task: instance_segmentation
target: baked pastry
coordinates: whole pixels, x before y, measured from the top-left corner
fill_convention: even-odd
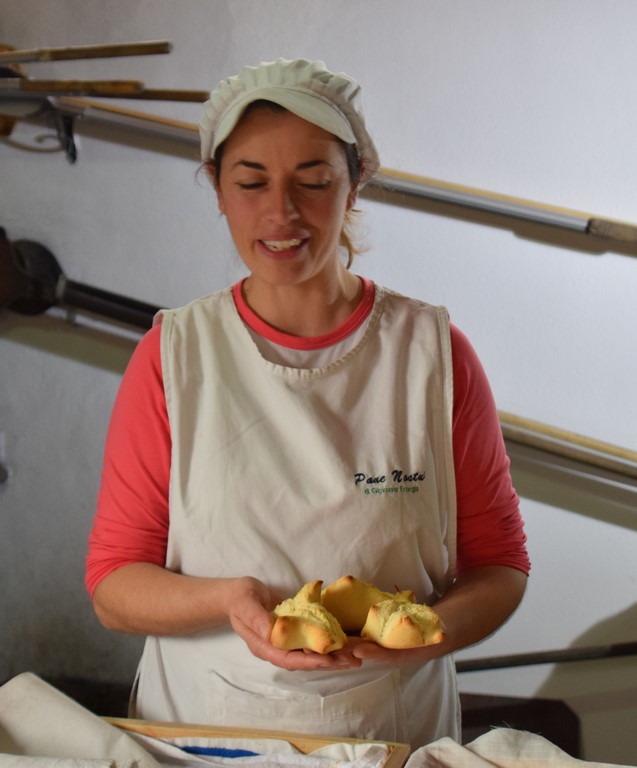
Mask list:
[[[388,599],[378,603],[370,608],[365,624],[361,631],[361,637],[374,642],[386,648],[395,649],[402,649],[427,646],[437,644],[444,640],[444,632],[439,618],[435,611],[426,605],[412,602],[400,599]]]
[[[322,591],[321,599],[325,608],[337,618],[343,630],[350,633],[359,633],[365,625],[370,608],[377,603],[390,599],[402,599],[406,601],[412,601],[416,598],[411,590],[400,591],[395,594],[385,592],[373,585],[347,574],[331,584]]]
[[[347,642],[347,638],[337,619],[321,604],[321,580],[315,580],[304,585],[295,597],[286,599],[273,610],[275,620],[271,633],[271,642],[275,647],[286,650],[307,649],[324,654],[343,648]]]
[[[271,643],[278,648],[287,650],[308,649],[324,655],[344,647],[347,641],[346,632],[357,634],[386,648],[401,649],[425,646],[440,643],[444,638],[444,632],[438,616],[429,606],[415,602],[415,594],[410,590],[398,591],[394,594],[381,590],[369,583],[349,575],[342,577],[321,591],[322,581],[316,580],[305,584],[294,597],[283,601],[272,611],[275,619],[271,634]]]

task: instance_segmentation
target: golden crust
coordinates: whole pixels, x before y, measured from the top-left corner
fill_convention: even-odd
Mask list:
[[[305,618],[298,616],[279,616],[275,621],[271,635],[271,641],[274,646],[280,649],[289,650],[308,649],[323,655],[339,649],[345,645],[346,637],[340,638],[331,632],[329,628],[315,623],[314,618]]]
[[[403,598],[407,600],[414,600],[414,593],[410,591],[400,592],[396,594],[385,592],[373,585],[349,575],[340,578],[331,584],[322,591],[321,599],[324,606],[337,618],[345,632],[360,632],[365,624],[369,610],[374,605],[384,600]]]
[[[426,605],[391,599],[381,602],[370,608],[365,625],[361,631],[361,637],[374,642],[384,647],[392,649],[402,649],[427,646],[437,644],[444,640],[444,632],[439,618],[433,609]]]
[[[359,634],[363,638],[387,648],[400,649],[419,647],[440,643],[444,640],[444,632],[438,616],[429,606],[415,602],[414,592],[407,590],[391,594],[352,576],[344,576],[321,591],[322,581],[318,580],[306,583],[293,598],[287,598],[272,611],[275,619],[271,633],[271,643],[278,648],[288,650],[307,649],[324,655],[344,647],[347,642],[345,631]]]
[[[273,612],[275,619],[271,634],[271,642],[275,647],[286,650],[308,649],[321,654],[326,654],[345,646],[347,639],[337,620],[320,602],[322,581],[318,580],[305,584],[294,598],[289,598],[276,607]]]

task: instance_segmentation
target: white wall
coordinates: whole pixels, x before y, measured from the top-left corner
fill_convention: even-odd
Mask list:
[[[27,65],[31,77],[135,78],[152,87],[207,89],[245,64],[280,56],[318,58],[357,77],[363,85],[368,122],[379,146],[383,166],[627,221],[636,222],[637,102],[632,96],[637,60],[637,5],[629,0],[477,0],[321,0],[205,0],[61,0],[47,5],[35,0],[1,0],[0,41],[20,48],[161,39],[173,41],[173,53],[149,58]],[[500,409],[634,449],[637,423],[633,401],[637,376],[637,262],[627,249],[593,252],[497,227],[363,199],[366,238],[372,249],[358,261],[357,270],[393,288],[449,307],[453,320],[471,337],[488,371]],[[0,488],[0,680],[27,668],[43,674],[124,680],[132,674],[139,647],[138,639],[113,636],[96,625],[82,587],[83,559],[98,480],[103,437],[121,372],[134,343],[103,329],[86,330],[57,317],[22,318],[0,314],[0,432],[4,432],[10,481]],[[69,278],[156,304],[174,306],[227,284],[241,272],[208,186],[196,174],[196,157],[176,154],[161,141],[78,128],[80,160],[71,167],[37,126],[22,123],[0,146],[0,222],[12,240],[30,238],[51,248]],[[521,464],[515,465],[534,568],[524,605],[501,632],[462,657],[484,656],[636,640],[637,524],[633,492],[612,501],[584,486],[575,488]],[[637,742],[632,722],[637,714],[637,664],[629,659],[464,674],[462,690],[564,698],[582,718],[586,759],[634,762]],[[199,105],[122,102],[124,106],[196,123]]]

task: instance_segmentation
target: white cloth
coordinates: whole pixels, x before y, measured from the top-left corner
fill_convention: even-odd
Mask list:
[[[207,577],[252,576],[291,596],[305,583],[320,577],[327,584],[348,573],[372,582],[382,589],[411,588],[421,602],[430,602],[445,591],[455,574],[456,518],[452,441],[452,365],[447,311],[376,287],[375,301],[362,338],[346,355],[322,368],[289,368],[264,359],[237,313],[230,289],[162,314],[162,366],[172,441],[167,567],[178,572]],[[357,670],[288,672],[254,657],[240,637],[226,627],[184,638],[148,638],[141,663],[134,715],[145,719],[208,723],[392,741],[420,745],[445,735],[459,737],[459,706],[452,658],[393,668],[367,663]]]
[[[0,754],[0,768],[117,768],[122,765],[114,760],[104,759],[53,758],[33,756],[29,756],[6,754]]]
[[[160,740],[134,733],[134,738],[142,745],[166,768],[271,768],[344,768],[381,768],[387,758],[389,751],[387,745],[368,743],[352,744],[343,742],[327,745],[308,754],[300,753],[291,743],[275,739],[244,739],[236,738],[222,739],[216,738],[212,741],[204,737],[181,737],[168,740]],[[233,750],[244,749],[260,753],[252,756],[234,757],[225,757],[214,755],[188,754],[183,748],[194,745],[222,747]]]
[[[0,768],[230,768],[235,765],[244,768],[381,768],[388,754],[387,745],[336,743],[318,749],[309,755],[301,754],[288,742],[275,739],[214,739],[214,745],[237,749],[244,748],[263,753],[254,757],[225,758],[190,755],[182,751],[183,747],[211,743],[203,737],[176,737],[167,742],[132,732],[124,732],[89,712],[32,674],[24,672],[0,688]],[[447,737],[415,750],[407,760],[405,768],[633,768],[637,767],[585,761],[573,758],[542,737],[530,733],[508,729],[494,729],[464,747]]]
[[[413,752],[406,764],[405,768],[631,768],[628,766],[584,761],[572,757],[544,738],[535,734],[511,729],[499,728],[484,734],[464,747],[450,739],[444,738]]]
[[[160,768],[155,759],[124,732],[112,726],[31,673],[22,673],[0,687],[0,751],[4,768],[34,768]]]
[[[25,673],[14,678],[0,688],[0,768],[230,768],[235,765],[244,768],[381,768],[388,754],[388,745],[335,743],[321,748],[308,755],[302,753],[287,741],[276,739],[225,739],[184,736],[165,741],[131,731],[127,732],[110,725],[32,674]],[[188,746],[208,746],[249,749],[260,754],[248,757],[224,757],[190,754],[183,749]]]

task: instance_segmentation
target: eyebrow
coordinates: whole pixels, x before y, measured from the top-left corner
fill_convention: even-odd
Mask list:
[[[247,160],[238,160],[233,167],[241,166],[250,169],[263,171],[267,171],[267,167],[263,164]],[[316,160],[311,160],[300,163],[296,166],[296,170],[302,170],[320,166],[329,166],[330,164],[324,160],[314,159]]]

